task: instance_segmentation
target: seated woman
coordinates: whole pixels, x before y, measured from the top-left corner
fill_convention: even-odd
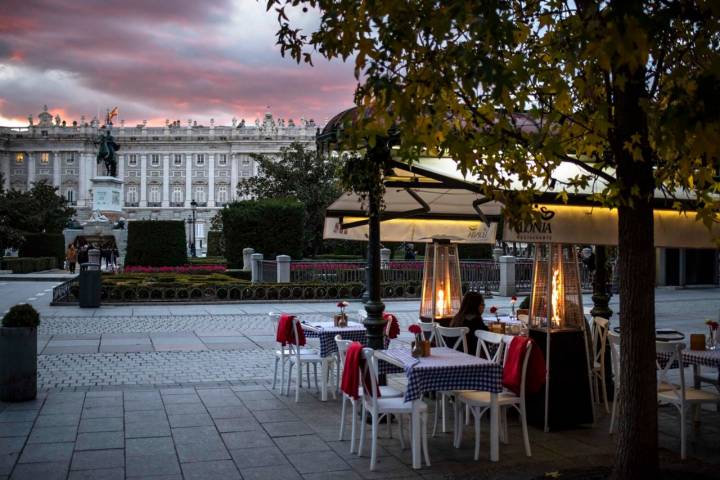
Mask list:
[[[450,323],[450,327],[468,327],[470,330],[467,337],[468,353],[474,355],[476,351],[477,341],[475,334],[475,330],[489,330],[483,321],[482,316],[485,307],[484,298],[481,293],[471,291],[466,293],[462,300],[460,308]]]

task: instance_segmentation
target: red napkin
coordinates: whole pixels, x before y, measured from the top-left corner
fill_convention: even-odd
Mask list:
[[[358,342],[352,342],[347,350],[342,377],[341,386],[341,391],[357,401],[359,397],[360,371],[363,370],[366,362],[363,353],[363,345]],[[372,382],[369,373],[363,379],[363,388],[365,392],[369,391],[372,385]],[[379,386],[377,389],[377,397],[380,397]]]
[[[545,383],[546,372],[544,355],[537,344],[531,339],[527,337],[515,336],[511,343],[505,361],[503,371],[503,386],[519,396],[521,389],[522,369],[527,343],[532,341],[533,345],[528,363],[526,379],[526,391],[531,394],[537,392]]]
[[[399,335],[400,331],[399,323],[395,315],[389,313],[385,313],[382,318],[386,321],[386,325],[384,331],[385,336],[390,339],[395,339]]]
[[[280,318],[276,335],[276,340],[284,346],[288,344],[296,344],[293,331],[293,324],[296,316],[283,313]],[[303,329],[298,325],[297,331],[298,335],[297,344],[299,346],[305,346],[306,341]]]

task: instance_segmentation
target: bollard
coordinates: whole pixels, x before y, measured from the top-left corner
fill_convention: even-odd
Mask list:
[[[251,269],[251,256],[255,253],[254,249],[250,248],[244,248],[243,251],[243,266],[242,270],[245,271],[250,271]]]
[[[288,255],[276,255],[277,271],[277,283],[290,283],[290,271],[291,257]]]
[[[382,269],[388,269],[389,267],[390,260],[391,256],[391,250],[387,248],[383,248],[380,250],[381,268]]]
[[[500,277],[499,294],[502,296],[511,296],[516,294],[515,274],[516,260],[515,256],[499,256]]]
[[[251,283],[260,283],[263,281],[262,276],[262,263],[265,256],[261,253],[253,253],[251,256]]]

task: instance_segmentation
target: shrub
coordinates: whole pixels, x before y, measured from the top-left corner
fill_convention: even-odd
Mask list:
[[[57,233],[24,233],[25,241],[19,249],[19,257],[54,257],[56,260],[56,265],[62,265],[65,258],[65,252],[64,235]]]
[[[125,265],[152,266],[178,266],[186,264],[187,258],[184,221],[131,221],[128,225],[128,238]]]
[[[199,274],[206,274],[218,272],[221,273],[226,271],[226,267],[223,265],[200,264],[198,265],[164,266],[160,267],[144,266],[127,266],[123,269],[125,273],[176,273]]]
[[[529,309],[530,307],[530,303],[531,299],[530,296],[526,296],[519,305],[518,309]]]
[[[224,235],[222,231],[217,231],[211,230],[208,232],[207,245],[207,255],[210,257],[221,257],[225,255]]]
[[[30,304],[20,304],[12,307],[4,317],[3,316],[2,323],[3,327],[27,327],[34,328],[38,326],[40,322],[40,318],[38,313]]]
[[[267,259],[274,259],[275,255],[286,254],[294,258],[301,258],[303,246],[304,214],[304,207],[300,202],[290,199],[268,199],[235,202],[224,208],[221,212],[224,229],[226,255],[230,268],[241,268],[243,263],[242,250],[247,247],[253,248],[256,252],[263,253]]]
[[[35,258],[25,257],[8,257],[2,259],[0,269],[6,270],[10,270],[14,273],[28,273],[53,269],[57,267],[57,259],[54,257],[39,257]]]

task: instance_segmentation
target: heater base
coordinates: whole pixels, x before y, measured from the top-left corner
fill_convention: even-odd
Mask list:
[[[550,359],[548,400],[549,398],[547,426],[549,430],[559,430],[573,428],[594,422],[586,346],[584,332],[578,328],[550,331]],[[526,402],[528,422],[541,428],[545,428],[545,390],[547,385],[535,394],[527,396]],[[530,329],[529,335],[537,344],[547,359],[547,330]]]

